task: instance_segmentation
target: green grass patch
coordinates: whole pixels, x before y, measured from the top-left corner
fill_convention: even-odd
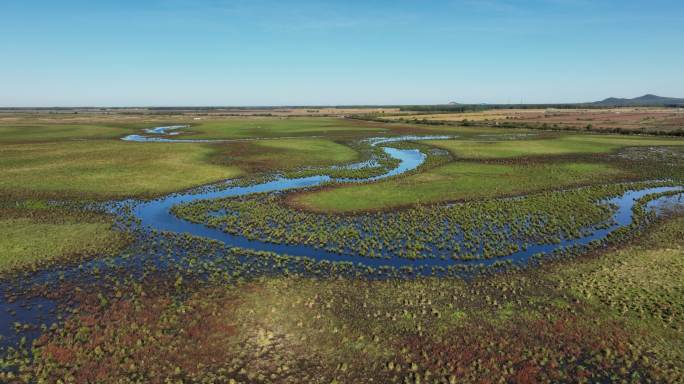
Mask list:
[[[448,140],[438,140],[426,142],[432,145],[448,150],[458,157],[479,159],[492,158],[509,158],[529,156],[600,153],[606,153],[622,147],[639,146],[659,146],[684,145],[684,140],[674,139],[661,139],[649,137],[634,137],[599,135],[572,135],[556,138],[546,139],[492,141]]]
[[[327,136],[361,137],[388,131],[391,127],[376,123],[336,118],[287,118],[265,117],[235,117],[196,121],[183,116],[168,116],[163,119],[147,116],[133,117],[128,119],[96,117],[89,119],[81,118],[70,121],[63,117],[47,118],[29,116],[14,120],[0,121],[0,143],[47,142],[69,140],[116,139],[129,134],[145,134],[142,129],[172,125],[189,125],[189,127],[178,131],[187,138],[202,139],[241,139],[286,137]]]
[[[118,198],[122,197],[158,195],[241,175],[242,171],[238,168],[209,164],[208,159],[216,150],[204,144],[134,143],[108,140],[95,142],[64,142],[6,145],[0,146],[0,193],[11,196],[26,197],[89,198]]]
[[[276,137],[324,136],[367,135],[384,132],[388,129],[377,124],[332,118],[283,118],[261,117],[246,118],[225,119],[218,121],[210,121],[193,124],[187,131],[192,132],[192,138],[211,139],[271,138]]]
[[[683,216],[658,227],[651,234],[634,245],[608,254],[586,263],[577,263],[568,268],[560,270],[559,274],[569,281],[572,290],[581,297],[614,311],[624,316],[630,316],[640,320],[653,320],[657,323],[684,331],[684,293],[681,289],[684,285],[684,220]]]
[[[321,167],[350,162],[359,158],[359,152],[347,146],[330,140],[298,138],[299,139],[274,139],[222,144],[215,145],[218,150],[211,158],[213,163],[237,166],[250,172],[265,172],[288,171],[306,167]]]
[[[17,205],[18,208],[0,210],[0,274],[37,267],[54,261],[71,260],[101,254],[110,254],[121,248],[127,242],[124,235],[111,229],[112,222],[104,217],[93,213],[73,212],[51,208],[38,201]]]
[[[41,142],[71,140],[114,139],[129,134],[137,133],[138,130],[128,126],[115,126],[91,124],[38,124],[12,125],[0,126],[0,143]]]
[[[16,198],[37,197],[78,198],[111,198],[158,195],[249,173],[288,171],[309,166],[318,167],[353,161],[359,157],[359,153],[350,147],[322,138],[271,139],[277,137],[331,135],[354,135],[385,131],[376,125],[328,118],[293,119],[277,118],[233,118],[198,122],[187,129],[180,130],[182,138],[233,139],[263,137],[269,139],[218,144],[182,143],[142,143],[122,142],[117,139],[128,134],[141,133],[143,128],[184,123],[176,123],[142,117],[126,120],[101,121],[97,120],[69,121],[66,117],[43,119],[38,116],[0,122],[0,171],[4,176],[0,182],[0,193]]]
[[[458,162],[444,165],[421,173],[371,184],[353,185],[294,195],[289,201],[293,204],[310,210],[332,212],[346,212],[364,210],[381,209],[420,203],[430,203],[453,200],[484,198],[528,193],[545,189],[558,189],[574,185],[596,183],[627,176],[623,171],[606,164],[593,163],[503,164],[488,164],[469,162]]]
[[[51,224],[36,223],[29,219],[24,219],[0,220],[0,224],[2,236],[0,240],[0,272],[20,267],[25,267],[40,262],[57,259],[69,254],[96,250],[109,243],[110,234],[108,225],[103,223],[85,223]]]
[[[300,155],[304,163],[308,159],[315,164],[335,164],[340,162],[351,161],[357,158],[356,152],[350,148],[333,142],[328,140],[318,139],[299,139],[295,140],[266,140],[257,142],[257,145],[269,149],[282,150],[290,152],[289,157]]]

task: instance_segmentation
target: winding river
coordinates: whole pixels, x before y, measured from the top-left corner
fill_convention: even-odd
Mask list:
[[[306,245],[282,244],[249,239],[243,236],[230,234],[218,229],[180,219],[170,212],[173,206],[196,201],[242,196],[251,194],[292,190],[315,187],[328,183],[371,182],[394,176],[414,170],[424,163],[426,155],[415,149],[398,149],[382,145],[405,141],[433,140],[454,138],[451,136],[397,136],[366,139],[369,145],[381,147],[387,155],[399,161],[399,165],[384,174],[364,179],[337,179],[324,175],[301,178],[289,178],[279,177],[274,180],[246,186],[225,186],[221,188],[207,190],[201,188],[191,192],[172,194],[157,200],[140,202],[130,201],[135,216],[143,227],[160,231],[189,234],[218,241],[229,246],[274,253],[309,257],[316,260],[322,261],[359,263],[369,267],[446,267],[456,264],[480,264],[486,266],[503,261],[525,265],[535,254],[548,254],[568,248],[582,246],[604,239],[617,229],[631,224],[633,219],[633,209],[636,201],[649,195],[684,190],[682,187],[659,187],[628,191],[622,195],[597,203],[608,204],[617,207],[607,226],[599,225],[589,230],[590,234],[579,238],[565,239],[553,244],[534,244],[521,251],[502,257],[464,261],[455,261],[450,259],[430,258],[415,260],[397,257],[389,258],[366,258],[343,255]],[[669,196],[648,202],[647,208],[657,213],[664,212],[659,207],[663,204],[678,204],[682,201]],[[158,142],[160,138],[147,136],[128,136],[124,140],[148,142]],[[163,142],[173,142],[178,140],[165,138]]]

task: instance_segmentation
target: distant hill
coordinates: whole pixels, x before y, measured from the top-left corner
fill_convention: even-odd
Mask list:
[[[601,106],[671,106],[675,105],[684,106],[684,98],[678,98],[664,97],[648,94],[643,96],[630,99],[622,98],[616,98],[612,97],[604,100],[592,103],[592,105]]]

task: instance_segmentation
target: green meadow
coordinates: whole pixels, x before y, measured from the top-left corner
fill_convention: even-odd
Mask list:
[[[54,223],[47,223],[26,218],[0,219],[0,225],[3,229],[0,242],[0,274],[9,271],[34,267],[44,263],[93,255],[101,254],[112,250],[116,251],[121,242],[120,234],[111,230],[111,223],[103,222],[86,223],[77,221]]]
[[[193,382],[262,380],[266,382],[430,382],[445,383],[498,381],[575,382],[578,376],[590,381],[678,383],[684,377],[681,306],[682,242],[682,219],[659,224],[637,244],[625,244],[619,249],[575,260],[553,263],[531,270],[495,274],[468,281],[442,278],[369,279],[274,277],[196,287],[185,281],[172,287],[152,286],[128,299],[114,300],[111,304],[91,307],[48,335],[36,349],[38,358],[22,366],[24,371],[43,379],[67,377],[82,381],[99,380],[112,383],[134,377],[172,380],[180,377]],[[182,290],[178,298],[173,293]]]
[[[498,141],[494,140],[489,141],[467,140],[453,140],[427,141],[428,144],[448,150],[459,158],[476,159],[495,159],[534,156],[548,156],[574,154],[584,154],[607,153],[623,147],[644,146],[677,146],[684,145],[684,139],[668,139],[645,137],[633,137],[601,135],[568,135],[559,137],[555,136],[543,139],[509,140]]]
[[[214,150],[206,145],[191,144],[145,143],[129,143],[116,140],[108,140],[94,143],[83,141],[0,145],[0,171],[4,176],[0,181],[0,194],[12,196],[90,199],[106,199],[139,196],[151,196],[167,193],[242,175],[238,167],[214,165],[208,161]]]
[[[360,155],[357,151],[348,146],[331,140],[320,138],[289,138],[287,139],[269,139],[249,141],[234,143],[216,144],[212,146],[215,151],[211,157],[211,163],[237,167],[249,173],[273,173],[281,171],[290,171],[310,167],[324,167],[351,162],[358,159]]]
[[[135,128],[90,124],[42,124],[37,122],[33,124],[18,124],[6,125],[0,124],[0,143],[20,143],[43,142],[84,140],[109,139],[115,139],[124,135],[136,133]]]
[[[80,206],[60,207],[50,205],[46,200],[25,200],[11,203],[5,201],[0,207],[0,276],[7,272],[22,270],[36,270],[43,266],[59,262],[66,262],[104,255],[116,254],[128,242],[126,234],[112,229],[113,221],[111,217],[83,210]]]
[[[189,137],[200,139],[236,139],[316,136],[325,137],[332,137],[370,135],[386,132],[387,129],[378,124],[350,121],[337,118],[288,118],[266,117],[253,117],[251,118],[231,118],[218,121],[203,121],[191,123],[191,127],[187,129]]]
[[[128,134],[142,134],[142,128],[155,126],[147,122],[123,124],[119,127],[114,126],[83,124],[39,124],[29,125],[25,122],[21,125],[12,124],[0,125],[0,171],[5,175],[0,182],[0,194],[27,197],[61,197],[91,199],[101,199],[159,195],[240,176],[250,176],[253,171],[274,172],[310,166],[326,166],[353,161],[359,156],[356,151],[345,145],[320,137],[211,143],[145,143],[123,142],[118,139]],[[359,134],[378,129],[324,119],[299,120],[289,119],[263,119],[246,118],[210,123],[197,129],[192,126],[190,135],[215,139],[291,136],[315,136],[341,132]]]
[[[525,194],[548,189],[561,189],[584,184],[598,183],[629,177],[627,173],[606,164],[595,163],[503,164],[488,164],[469,162],[455,162],[408,176],[365,185],[351,185],[297,194],[288,201],[295,206],[315,211],[334,212],[344,212],[383,209],[419,204],[437,203],[446,201],[480,199]]]

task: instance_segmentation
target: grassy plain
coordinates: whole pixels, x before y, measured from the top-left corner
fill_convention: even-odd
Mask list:
[[[188,116],[97,116],[58,115],[32,117],[0,118],[0,171],[7,175],[0,182],[0,194],[19,198],[34,197],[97,199],[106,199],[136,196],[154,196],[228,178],[293,170],[308,166],[321,167],[357,160],[361,154],[343,143],[386,133],[400,134],[413,133],[433,134],[445,131],[449,134],[471,136],[491,131],[464,127],[448,127],[440,130],[434,127],[380,124],[329,118],[217,117],[201,121],[190,120]],[[127,134],[140,133],[143,128],[175,124],[190,124],[191,128],[180,130],[180,138],[238,140],[218,143],[142,143],[122,142],[118,139]]]
[[[360,137],[387,130],[373,123],[361,123],[329,118],[286,118],[248,117],[213,118],[209,121],[190,120],[188,116],[137,116],[90,116],[58,115],[9,118],[5,115],[0,121],[0,171],[4,176],[0,182],[0,194],[19,198],[34,197],[101,199],[159,195],[221,180],[261,172],[273,172],[311,166],[326,166],[355,160],[360,155],[350,147],[328,140],[327,136]],[[192,124],[179,137],[214,139],[245,139],[268,138],[261,140],[214,143],[142,143],[122,142],[118,139],[126,134],[141,133],[142,128],[185,123]]]
[[[67,261],[99,254],[113,254],[128,241],[122,233],[112,230],[112,219],[95,213],[76,210],[70,210],[49,206],[45,201],[25,201],[0,207],[0,274],[12,271],[31,269],[56,261]]]
[[[0,125],[0,143],[16,143],[49,142],[71,140],[114,139],[124,135],[135,133],[135,129],[129,128],[90,124],[48,124],[34,125],[12,125],[6,126]]]
[[[106,199],[136,196],[154,196],[224,179],[290,170],[308,166],[320,167],[357,160],[361,154],[343,143],[383,133],[446,133],[459,136],[454,140],[435,140],[426,144],[449,150],[457,157],[471,159],[500,159],[518,157],[597,153],[605,153],[627,146],[682,145],[683,140],[617,136],[544,134],[538,139],[514,140],[484,140],[478,135],[527,133],[490,127],[464,127],[416,126],[370,123],[333,118],[231,117],[204,116],[197,120],[193,116],[62,115],[4,117],[0,121],[0,171],[4,176],[0,181],[0,194],[11,198]],[[518,165],[506,164],[484,164],[458,161],[416,174],[367,185],[356,185],[297,195],[289,201],[298,207],[329,212],[387,208],[410,204],[507,195],[629,177],[627,173],[608,165],[595,163],[537,164]],[[139,132],[142,128],[168,124],[191,124],[179,137],[217,139],[263,139],[212,144],[200,143],[125,143],[118,140],[121,135]]]
[[[575,185],[605,182],[612,179],[627,178],[628,174],[609,165],[597,163],[564,163],[496,164],[488,164],[473,162],[455,162],[404,177],[369,184],[353,185],[296,194],[290,198],[289,203],[295,206],[310,210],[328,212],[347,212],[365,210],[384,209],[420,203],[433,203],[446,201],[476,199],[529,193],[546,189],[558,189]]]
[[[0,181],[0,195],[21,197],[44,197],[66,199],[104,199],[137,196],[151,196],[180,190],[241,175],[242,171],[237,167],[228,167],[209,164],[208,159],[215,151],[208,146],[194,144],[140,143],[128,143],[115,140],[93,142],[68,142],[0,145],[0,172],[4,175]]]
[[[232,118],[219,120],[194,122],[187,131],[191,133],[187,137],[202,139],[231,139],[264,138],[315,136],[324,137],[361,137],[386,132],[388,128],[378,124],[359,122],[333,118],[283,118],[261,117],[253,117],[249,118]]]
[[[448,150],[458,157],[472,159],[505,158],[532,156],[599,153],[607,153],[626,146],[677,146],[684,145],[684,139],[662,139],[647,137],[637,137],[594,135],[569,135],[565,136],[541,139],[490,141],[464,140],[438,140],[425,142],[431,145]]]
[[[215,145],[216,152],[210,157],[213,163],[237,166],[250,173],[287,171],[307,167],[321,167],[350,162],[359,158],[359,153],[348,146],[325,139],[293,138],[289,139],[274,139]]]

